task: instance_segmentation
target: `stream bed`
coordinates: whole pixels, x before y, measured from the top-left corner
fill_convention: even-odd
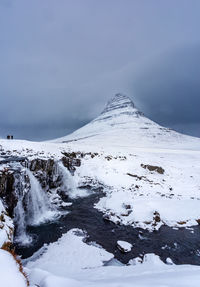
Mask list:
[[[87,197],[71,200],[72,206],[66,208],[69,213],[62,216],[55,221],[42,224],[38,226],[27,226],[27,233],[33,237],[32,245],[24,246],[17,244],[15,246],[16,253],[22,256],[22,258],[27,258],[31,256],[45,244],[57,241],[62,235],[71,229],[75,228],[79,228],[87,232],[88,236],[86,240],[88,242],[95,242],[101,246],[106,250],[114,254],[115,258],[121,262],[126,264],[129,260],[147,253],[154,253],[159,256],[165,262],[169,256],[175,264],[191,264],[200,265],[200,226],[196,226],[188,229],[184,228],[174,229],[167,226],[163,226],[157,231],[150,232],[140,228],[134,228],[130,226],[118,225],[103,219],[103,213],[94,208],[94,204],[100,200],[98,199],[102,196],[101,192],[96,192]],[[131,251],[127,253],[123,253],[117,248],[116,244],[118,240],[124,240],[134,245]]]

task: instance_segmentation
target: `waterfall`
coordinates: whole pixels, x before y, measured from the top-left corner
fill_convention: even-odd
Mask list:
[[[15,242],[19,243],[23,243],[25,245],[30,244],[32,240],[32,238],[27,234],[26,229],[26,219],[24,205],[24,198],[28,191],[28,189],[25,169],[22,169],[21,165],[16,165],[15,163],[14,169],[18,172],[16,173],[15,174],[15,186],[14,186],[17,197],[17,204],[14,210],[14,220],[16,228],[15,233],[16,233],[15,238]]]
[[[75,183],[74,178],[69,171],[63,164],[60,160],[57,164],[58,172],[59,175],[61,175],[62,181],[62,189],[68,194],[72,199],[76,194],[77,189]]]
[[[51,219],[54,214],[55,216],[55,211],[53,211],[48,198],[46,194],[42,189],[37,179],[29,169],[26,169],[26,172],[29,178],[30,182],[30,190],[28,194],[27,201],[27,209],[26,213],[27,219],[27,223],[30,225],[37,225],[47,220]]]
[[[78,186],[77,182],[77,178],[76,176],[72,176],[68,169],[65,167],[61,161],[60,160],[57,164],[58,172],[61,176],[62,178],[62,188],[71,199],[73,199],[81,197],[85,197],[89,196],[92,192],[86,188],[85,189],[81,188],[81,189],[76,186]]]
[[[15,241],[21,243],[25,245],[31,243],[32,239],[27,233],[26,230],[28,225],[36,225],[52,219],[59,213],[53,209],[46,194],[42,189],[37,179],[33,174],[28,168],[23,168],[21,167],[19,172],[15,176],[15,189],[17,196],[18,201],[14,211],[14,220],[16,224],[16,234]]]

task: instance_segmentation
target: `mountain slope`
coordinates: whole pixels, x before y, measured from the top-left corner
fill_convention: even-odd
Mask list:
[[[153,147],[169,148],[169,144],[171,148],[195,149],[200,150],[200,139],[184,135],[167,128],[161,126],[144,116],[135,106],[131,99],[125,95],[121,94],[116,94],[107,104],[102,113],[95,119],[86,125],[67,136],[55,140],[54,142],[70,142],[75,141],[82,144],[93,144],[103,146],[107,145],[112,146],[125,146],[146,147],[155,146]]]

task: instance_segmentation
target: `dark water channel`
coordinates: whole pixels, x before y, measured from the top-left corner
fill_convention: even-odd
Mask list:
[[[84,198],[80,198],[72,201],[74,205],[66,208],[71,212],[61,217],[56,221],[43,224],[39,226],[29,226],[27,229],[28,233],[34,237],[33,244],[25,247],[16,245],[16,252],[24,258],[29,257],[46,243],[54,242],[70,229],[75,228],[79,228],[87,231],[88,236],[87,241],[89,242],[93,241],[100,245],[109,252],[113,253],[117,259],[123,263],[127,263],[132,258],[148,253],[154,253],[160,256],[164,262],[168,256],[171,258],[175,264],[191,264],[200,265],[200,226],[193,227],[193,231],[183,228],[176,230],[166,226],[162,226],[158,231],[151,232],[138,228],[134,228],[129,226],[117,225],[103,219],[103,214],[93,207],[94,203],[98,201],[100,197],[99,192]],[[134,244],[131,252],[123,254],[116,246],[117,240],[124,240]]]

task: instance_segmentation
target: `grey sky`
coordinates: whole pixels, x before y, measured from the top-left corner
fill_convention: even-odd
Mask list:
[[[13,133],[15,137],[39,140],[62,136],[81,126],[100,113],[104,106],[105,102],[117,92],[127,93],[144,112],[152,119],[164,125],[172,127],[189,134],[200,136],[200,115],[199,111],[200,101],[200,35],[199,31],[200,23],[200,0],[170,0],[166,1],[152,0],[15,0],[0,0],[0,135],[4,137],[8,133]]]

